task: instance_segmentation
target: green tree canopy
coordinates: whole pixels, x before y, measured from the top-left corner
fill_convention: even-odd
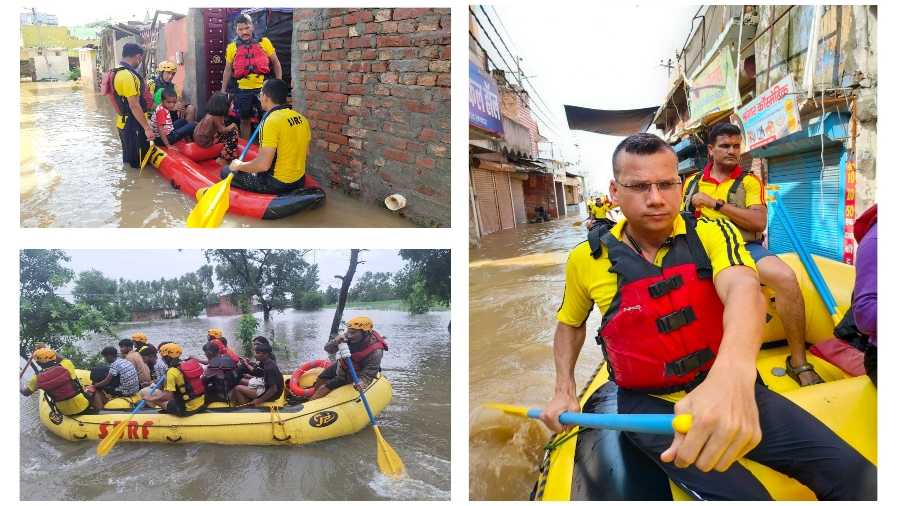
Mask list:
[[[287,307],[290,301],[288,295],[292,293],[295,287],[302,284],[309,264],[303,258],[309,250],[291,250],[257,249],[244,250],[232,249],[203,250],[207,260],[215,266],[215,273],[220,283],[226,291],[246,301],[254,297],[260,304],[265,320],[269,320],[271,311],[275,310],[280,311]]]
[[[450,279],[451,273],[450,250],[444,249],[401,249],[400,256],[407,262],[407,266],[410,270],[409,274],[412,278],[421,279],[423,286],[424,294],[432,301],[443,304],[450,304],[451,284]]]
[[[59,349],[78,340],[87,332],[109,331],[109,323],[100,311],[83,303],[71,304],[55,292],[75,278],[73,271],[62,264],[70,259],[62,250],[21,250],[20,255],[20,333],[19,352],[22,357],[29,357],[37,342],[42,342],[55,349]]]

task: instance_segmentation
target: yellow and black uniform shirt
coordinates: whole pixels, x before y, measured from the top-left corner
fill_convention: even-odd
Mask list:
[[[182,397],[182,391],[185,387],[185,379],[181,371],[176,367],[169,367],[166,373],[166,379],[163,386],[163,391],[172,392],[176,398],[180,399],[185,406],[186,410],[190,412],[195,411],[202,407],[205,401],[204,394],[185,402]]]
[[[131,72],[126,69],[115,72],[114,82],[113,83],[115,94],[125,99],[134,96],[139,96],[141,92],[140,80]],[[121,111],[117,111],[117,129],[124,129],[127,116],[121,114]]]
[[[260,89],[263,85],[266,76],[258,74],[251,73],[246,76],[237,80],[238,88],[242,90],[251,90]],[[265,54],[270,57],[275,54],[275,48],[268,38],[262,37],[258,43]],[[225,58],[228,65],[233,63],[237,50],[237,44],[233,41],[227,45]]]
[[[80,413],[89,407],[89,400],[83,395],[80,394],[70,399],[56,402],[57,409],[64,415],[68,415]],[[62,359],[59,364],[68,371],[71,379],[77,379],[75,371],[75,367],[71,360],[67,359]],[[27,381],[26,388],[31,392],[37,391],[37,374]]]
[[[687,178],[682,186],[682,211],[685,211],[684,200],[685,195],[693,180],[699,177],[697,190],[708,195],[717,200],[728,201],[728,194],[732,186],[743,170],[740,166],[736,166],[726,179],[719,181],[711,176],[711,164],[708,164],[702,173],[697,173]],[[765,205],[762,183],[754,174],[748,173],[743,177],[742,182],[745,192],[744,207],[748,208],[754,205]],[[709,207],[702,207],[701,215],[710,219],[728,219],[726,215]]]
[[[263,149],[267,147],[276,149],[276,156],[272,170],[273,177],[279,181],[286,184],[294,183],[304,176],[306,159],[311,136],[309,123],[303,115],[289,108],[285,107],[270,112],[266,117],[260,132],[260,145]]]

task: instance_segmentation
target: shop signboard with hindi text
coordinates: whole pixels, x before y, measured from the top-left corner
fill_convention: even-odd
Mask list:
[[[690,115],[689,124],[694,125],[698,124],[709,114],[733,109],[736,99],[735,94],[736,70],[733,64],[730,51],[726,48],[722,50],[700,71],[689,82],[689,109]]]
[[[469,70],[469,125],[498,136],[503,136],[503,127],[500,106],[499,93],[495,82],[492,77],[480,69],[474,62],[470,61]]]
[[[746,150],[753,150],[785,137],[800,130],[801,125],[796,97],[796,87],[792,77],[788,75],[761,94],[738,111],[743,127],[745,139]]]

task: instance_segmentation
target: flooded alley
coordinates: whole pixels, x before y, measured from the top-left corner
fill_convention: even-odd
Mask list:
[[[376,444],[371,428],[352,435],[299,447],[227,446],[207,444],[162,445],[150,444],[121,444],[102,461],[95,454],[96,442],[71,442],[58,438],[43,427],[37,416],[37,396],[21,399],[21,500],[116,500],[124,493],[143,500],[340,500],[350,497],[360,500],[396,499],[415,500],[450,500],[450,386],[446,379],[450,376],[449,311],[412,316],[402,311],[367,310],[363,314],[370,316],[391,345],[382,362],[383,372],[393,385],[393,399],[378,418],[382,433],[405,462],[409,477],[396,481],[382,475],[375,464]],[[325,358],[324,346],[333,315],[333,309],[308,312],[289,310],[277,314],[257,331],[275,341],[275,355],[283,373],[289,373],[301,362],[315,358]],[[95,336],[81,342],[81,347],[90,354],[139,330],[147,334],[151,343],[171,339],[184,344],[186,354],[200,354],[208,327],[221,327],[228,338],[237,341],[238,317],[215,317],[184,320],[171,320],[117,327],[116,336]],[[360,310],[349,310],[344,316],[360,314]]]
[[[20,224],[24,227],[182,227],[196,201],[175,189],[149,165],[143,173],[122,164],[120,142],[115,127],[113,110],[106,96],[84,90],[73,82],[21,82],[20,146],[21,150]],[[338,191],[326,188],[327,198],[325,206],[278,220],[259,220],[227,213],[222,226],[229,227],[412,227],[411,222],[385,209],[379,209]],[[365,215],[365,220],[347,218]]]
[[[550,433],[540,422],[515,418],[482,408],[482,404],[489,402],[511,403],[541,408],[553,394],[554,368],[552,352],[555,312],[561,300],[564,286],[564,268],[569,249],[586,239],[586,229],[580,222],[581,218],[570,217],[543,223],[526,225],[482,237],[481,247],[470,250],[470,364],[478,364],[470,369],[470,480],[469,491],[471,499],[527,499],[536,478],[539,462]],[[585,383],[602,359],[600,348],[594,345],[590,336],[600,322],[596,310],[587,321],[588,337],[576,368],[576,378],[580,386]]]

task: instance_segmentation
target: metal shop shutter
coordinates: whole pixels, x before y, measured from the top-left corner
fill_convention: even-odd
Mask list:
[[[513,198],[513,205],[517,224],[523,224],[527,223],[527,217],[524,202],[524,195],[523,180],[511,179]]]
[[[491,171],[480,169],[471,169],[472,181],[475,192],[475,199],[479,214],[481,230],[483,235],[491,234],[500,230],[500,220],[496,198],[496,193],[493,175]]]
[[[809,253],[841,261],[843,257],[843,189],[841,183],[841,158],[845,151],[840,147],[831,147],[824,150],[824,170],[819,149],[769,159],[768,172],[769,184],[779,185],[779,199],[790,218],[800,238]],[[768,240],[769,250],[775,253],[791,252],[795,250],[774,210],[770,209],[768,216]]]
[[[503,230],[515,227],[515,218],[513,206],[509,175],[507,173],[493,172],[497,195],[497,199],[500,216],[500,225]]]

